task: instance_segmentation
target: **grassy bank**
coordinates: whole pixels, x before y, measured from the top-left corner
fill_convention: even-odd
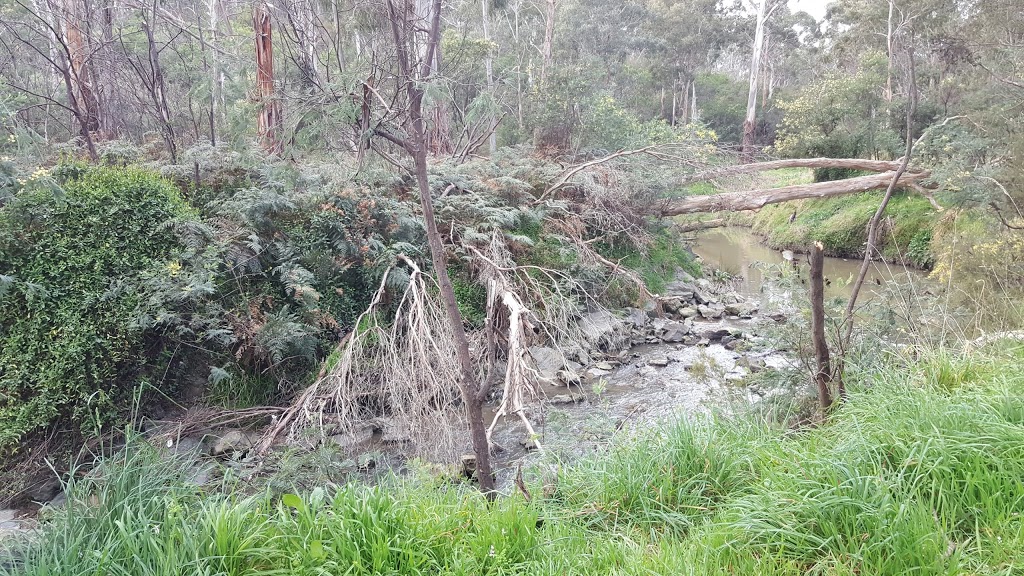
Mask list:
[[[782,249],[803,249],[820,240],[830,256],[862,258],[867,237],[866,228],[881,199],[880,194],[870,192],[829,199],[802,200],[768,206],[746,218],[753,231],[765,238],[766,245]],[[906,262],[918,268],[929,269],[936,263],[932,245],[932,233],[939,216],[924,197],[900,192],[894,195],[887,208],[879,236],[880,249],[884,259],[889,261]]]
[[[816,241],[823,242],[827,255],[848,258],[862,258],[867,236],[866,228],[882,197],[881,192],[876,191],[827,199],[810,199],[770,205],[755,212],[733,214],[728,217],[733,224],[748,226],[772,248],[804,251]],[[936,212],[926,198],[898,191],[889,202],[879,236],[880,249],[885,260],[903,262],[921,269],[931,269],[936,263],[936,249],[932,243],[933,233],[942,215]],[[765,188],[771,188],[810,183],[812,179],[812,170],[796,168],[770,171],[760,175],[753,185]],[[714,192],[704,184],[690,193],[709,193]]]
[[[165,466],[150,450],[137,447],[106,463],[108,475],[80,482],[71,492],[67,510],[56,514],[37,544],[25,551],[22,574],[632,574],[1020,574],[1024,563],[1024,352],[1018,347],[968,359],[938,352],[855,379],[849,401],[826,426],[793,434],[753,418],[676,424],[638,438],[621,440],[602,453],[554,472],[547,468],[529,480],[533,500],[516,495],[489,503],[472,490],[420,474],[384,487],[327,488],[302,495],[240,497],[203,494],[186,482],[181,467]]]

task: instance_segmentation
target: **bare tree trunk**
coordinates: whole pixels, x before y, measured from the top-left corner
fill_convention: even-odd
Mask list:
[[[743,128],[741,161],[745,163],[753,161],[753,151],[756,115],[757,93],[765,33],[765,24],[775,7],[769,8],[768,4],[772,0],[761,0],[757,15],[754,42],[752,52],[746,113]]]
[[[177,165],[177,151],[170,111],[167,103],[165,82],[153,31],[149,21],[144,20],[142,26],[147,38],[149,65],[151,78],[149,79],[148,86],[162,129],[163,136],[173,163]],[[155,21],[155,12],[151,16]]]
[[[253,19],[255,35],[255,47],[257,74],[257,88],[256,93],[261,107],[258,120],[258,135],[262,147],[268,154],[279,155],[283,150],[283,143],[281,139],[282,120],[280,103],[276,96],[274,82],[272,32],[271,17],[267,5],[261,2],[255,6]]]
[[[556,12],[556,0],[546,0],[545,23],[545,31],[542,49],[541,85],[545,83],[546,77],[553,60],[552,51]]]
[[[477,381],[463,320],[458,308],[454,291],[447,269],[447,260],[435,217],[427,174],[427,130],[422,108],[424,93],[421,82],[428,77],[440,37],[441,0],[431,0],[432,8],[420,70],[415,74],[409,43],[415,46],[413,29],[419,24],[415,21],[415,7],[408,4],[416,0],[405,0],[401,8],[395,6],[394,0],[386,0],[400,76],[398,86],[404,86],[409,105],[408,139],[403,141],[393,136],[388,139],[400,144],[413,157],[416,178],[432,261],[445,309],[454,334],[457,354],[461,370],[459,386],[469,423],[471,440],[476,458],[476,468],[481,489],[487,493],[493,493],[494,483],[490,465],[489,444],[483,419],[482,406],[488,392],[487,387]]]
[[[492,51],[490,45],[490,17],[488,7],[489,0],[481,0],[482,18],[482,22],[484,38],[488,44],[487,53],[485,57],[485,65],[487,88],[488,92],[493,96],[494,92],[493,61]],[[496,152],[497,146],[496,129],[490,131],[488,138],[488,151],[492,155]],[[494,125],[493,121],[487,124]]]
[[[94,92],[92,82],[94,75],[92,71],[91,50],[88,42],[82,31],[82,24],[85,19],[84,8],[75,0],[64,0],[64,31],[69,58],[70,78],[72,82],[72,87],[82,113],[82,118],[86,124],[84,129],[91,133],[97,132],[101,127],[99,103]]]
[[[703,196],[694,196],[666,201],[659,211],[662,216],[712,212],[756,210],[770,204],[809,198],[826,198],[884,188],[892,183],[898,186],[910,186],[929,176],[930,172],[918,172],[898,174],[892,172],[821,183],[797,185],[771,189],[760,189]]]
[[[887,48],[887,73],[885,94],[885,98],[890,111],[893,97],[893,81],[894,57],[894,32],[893,28],[894,10],[894,0],[888,0],[888,11],[886,40]]]
[[[812,342],[814,350],[816,364],[815,381],[818,392],[820,414],[822,419],[827,416],[833,402],[830,387],[832,376],[829,350],[825,332],[824,287],[823,271],[824,263],[824,245],[820,242],[816,242],[810,254],[810,291]]]

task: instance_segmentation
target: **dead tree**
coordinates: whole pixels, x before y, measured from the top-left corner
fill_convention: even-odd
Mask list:
[[[257,75],[256,96],[260,109],[258,120],[258,133],[261,146],[267,153],[278,155],[283,152],[283,142],[281,136],[283,122],[280,102],[275,94],[273,59],[272,28],[270,10],[264,1],[255,5],[253,18],[255,37],[255,51]]]
[[[476,468],[481,490],[492,493],[494,486],[490,463],[489,444],[483,417],[483,404],[489,390],[477,377],[462,316],[457,305],[454,289],[448,273],[448,263],[442,239],[437,226],[428,178],[427,154],[428,150],[427,127],[423,109],[424,85],[436,71],[434,67],[441,33],[441,0],[430,0],[429,21],[423,22],[417,15],[417,0],[386,0],[386,13],[395,52],[394,59],[397,69],[396,96],[404,96],[404,120],[400,127],[404,135],[379,124],[372,133],[391,142],[413,158],[413,168],[426,228],[431,258],[441,297],[450,325],[460,370],[458,386],[465,407],[471,440],[476,458]]]
[[[830,386],[832,379],[832,373],[829,349],[825,333],[824,288],[823,270],[824,266],[824,245],[820,242],[816,242],[810,254],[810,291],[812,343],[814,351],[816,365],[814,378],[818,393],[820,415],[823,420],[831,408],[833,401]]]

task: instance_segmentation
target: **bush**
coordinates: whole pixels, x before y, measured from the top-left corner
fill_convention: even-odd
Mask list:
[[[0,428],[0,452],[10,450],[25,434],[69,417],[79,422],[105,420],[122,406],[145,355],[142,330],[137,326],[136,311],[140,298],[132,284],[142,271],[157,267],[180,248],[173,234],[163,224],[173,218],[190,218],[192,211],[169,183],[145,171],[125,168],[90,168],[74,165],[55,168],[52,181],[38,172],[17,191],[10,203],[0,209]]]

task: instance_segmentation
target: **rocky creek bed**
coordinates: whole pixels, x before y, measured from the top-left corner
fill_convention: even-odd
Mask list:
[[[643,309],[627,309],[617,313],[601,310],[584,315],[586,341],[560,349],[538,345],[529,349],[541,382],[542,400],[531,405],[527,415],[534,424],[538,436],[529,437],[518,419],[506,417],[495,429],[492,439],[496,446],[495,462],[500,486],[509,491],[518,463],[540,460],[538,445],[566,460],[597,450],[618,430],[634,431],[657,425],[668,419],[746,408],[771,399],[804,393],[789,386],[768,385],[776,380],[749,377],[765,370],[790,370],[798,367],[792,357],[773,349],[762,336],[767,326],[787,319],[786,300],[765,297],[771,311],[760,311],[760,302],[735,291],[732,284],[714,283],[681,273],[677,281],[670,284],[656,302]],[[226,476],[254,488],[267,485],[284,460],[280,457],[258,458],[253,449],[258,433],[234,427],[185,436],[168,435],[165,427],[155,427],[148,434],[155,445],[174,453],[195,455],[189,477],[198,486],[221,483]],[[404,466],[401,431],[389,429],[386,423],[355,434],[333,437],[319,445],[321,471],[308,477],[311,482],[360,480],[372,482],[379,475]],[[0,538],[27,533],[35,527],[38,506],[60,507],[65,499],[59,481],[54,478],[35,487],[31,496],[36,505],[16,510],[0,510]]]

